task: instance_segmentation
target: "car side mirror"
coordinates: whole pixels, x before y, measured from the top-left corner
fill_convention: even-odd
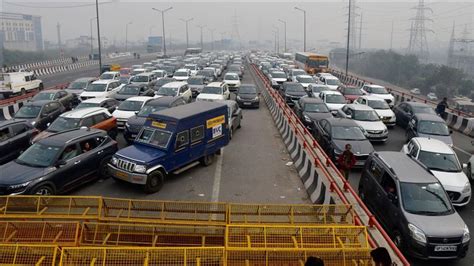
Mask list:
[[[465,163],[463,163],[462,166],[465,171],[468,167],[469,166]]]
[[[60,160],[56,162],[55,167],[58,168],[59,168],[67,164],[67,161],[65,160]]]
[[[136,115],[140,112],[138,111],[133,112],[136,114],[134,115]]]

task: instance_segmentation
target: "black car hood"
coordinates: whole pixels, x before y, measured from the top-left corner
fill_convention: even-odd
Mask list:
[[[329,118],[333,117],[333,116],[330,112],[326,113],[308,112],[304,112],[304,115],[308,116],[311,120],[316,121],[318,121],[322,119]]]
[[[372,145],[369,140],[362,140],[358,141],[350,140],[343,140],[335,139],[332,141],[339,151],[344,151],[346,143],[347,144],[351,144],[352,148],[352,151],[356,156],[360,154],[361,155],[367,155],[374,151],[374,149]]]
[[[243,94],[238,94],[239,97],[243,99],[254,99],[257,95],[258,94],[246,93],[241,93]]]
[[[12,161],[0,166],[0,184],[10,185],[13,184],[19,184],[42,177],[45,173],[47,168],[37,167],[32,167],[24,165]]]

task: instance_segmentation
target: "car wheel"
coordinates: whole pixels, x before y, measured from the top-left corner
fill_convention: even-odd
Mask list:
[[[241,128],[241,124],[240,121],[237,127],[239,130]],[[242,118],[241,117],[241,119],[242,119]]]
[[[163,187],[164,181],[164,175],[161,171],[157,170],[159,171],[155,171],[148,175],[146,184],[145,185],[145,189],[144,187],[145,192],[149,194],[158,192]]]
[[[31,194],[38,195],[46,196],[50,195],[54,195],[55,193],[55,192],[54,188],[50,185],[45,184],[41,184],[35,187],[31,190]]]
[[[394,230],[393,234],[393,238],[392,240],[397,247],[402,253],[404,248],[403,238],[401,234],[398,230]]]
[[[201,157],[200,163],[204,166],[208,166],[212,164],[214,158],[214,154],[207,154],[209,155],[205,155],[202,159]]]
[[[108,168],[108,164],[110,161],[112,157],[113,156],[108,156],[103,159],[102,160],[100,164],[99,173],[100,177],[104,179],[108,178],[110,176]]]

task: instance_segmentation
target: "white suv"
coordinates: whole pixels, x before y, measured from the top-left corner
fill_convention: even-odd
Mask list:
[[[173,77],[175,79],[178,81],[187,81],[188,79],[191,75],[191,70],[187,69],[179,69],[174,72]]]
[[[112,98],[116,93],[123,85],[119,81],[115,80],[97,80],[91,84],[86,88],[84,90],[80,95],[80,99],[82,100],[86,100],[92,98]]]
[[[339,91],[328,90],[326,91],[321,91],[319,95],[319,96],[328,107],[331,111],[336,111],[341,109],[346,103],[347,102],[345,98]]]
[[[367,105],[353,104],[347,104],[342,108],[340,112],[344,117],[352,119],[360,126],[364,133],[367,138],[371,141],[381,141],[385,142],[388,138],[388,130],[386,126],[380,119],[380,118],[373,108]]]
[[[396,125],[396,117],[394,113],[390,108],[390,107],[387,102],[383,99],[379,97],[375,96],[364,95],[357,98],[354,102],[354,104],[358,104],[367,105],[373,108],[377,113],[384,123],[388,126],[392,127]]]
[[[223,81],[224,82],[228,85],[230,91],[236,91],[240,88],[241,82],[239,76],[237,73],[228,73],[226,74],[225,75]]]
[[[439,140],[427,138],[416,137],[411,139],[408,144],[403,146],[402,151],[425,165],[440,182],[448,194],[454,206],[463,206],[469,204],[471,197],[471,186],[469,180],[463,171],[463,167],[460,163],[456,154],[450,146]]]
[[[159,88],[157,92],[155,92],[155,98],[158,98],[166,96],[170,96],[174,97],[178,96],[182,96],[185,101],[189,103],[192,99],[192,92],[187,83],[183,81],[174,81],[172,82],[166,83],[166,84]]]
[[[202,90],[200,94],[196,97],[196,101],[218,101],[229,100],[230,98],[230,92],[226,83],[222,82],[212,82],[205,86]]]
[[[145,96],[138,96],[136,97],[131,97],[120,103],[120,104],[117,108],[112,114],[116,119],[117,117],[117,128],[120,129],[124,129],[125,125],[125,124],[129,118],[133,116],[142,109],[143,106],[150,101],[154,99],[153,97]]]
[[[366,95],[370,95],[379,97],[383,99],[388,103],[390,107],[393,107],[395,103],[394,96],[387,91],[385,87],[378,85],[364,85],[361,89],[364,94]]]
[[[120,72],[118,71],[109,71],[102,73],[99,78],[101,80],[119,80],[120,76]]]

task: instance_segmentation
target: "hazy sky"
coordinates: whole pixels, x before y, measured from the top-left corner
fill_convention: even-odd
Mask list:
[[[167,37],[171,34],[174,40],[185,40],[185,24],[179,18],[194,18],[189,27],[190,42],[195,43],[199,42],[200,30],[196,25],[205,25],[209,28],[214,28],[214,39],[219,40],[223,34],[227,38],[234,32],[233,23],[235,13],[240,36],[243,41],[254,40],[273,40],[272,25],[280,27],[281,46],[283,41],[283,25],[278,19],[287,20],[287,38],[301,40],[303,36],[303,14],[293,8],[297,6],[307,11],[308,47],[316,47],[324,40],[344,43],[346,31],[348,0],[320,1],[188,1],[166,1],[100,0],[101,34],[119,42],[125,40],[125,26],[129,21],[129,40],[143,40],[149,35],[150,27],[153,35],[161,35],[161,16],[150,8],[164,9],[173,6],[173,9],[165,14]],[[357,13],[362,13],[362,46],[366,48],[389,48],[392,21],[394,26],[393,48],[406,48],[409,38],[410,18],[415,17],[417,0],[405,1],[363,1],[356,1],[358,6]],[[42,16],[44,39],[57,42],[56,27],[58,21],[62,26],[62,39],[66,40],[81,35],[90,35],[89,19],[95,17],[95,7],[92,0],[76,1],[44,1],[2,0],[2,9],[6,12],[15,12]],[[434,31],[427,34],[431,49],[447,45],[453,24],[455,21],[458,35],[467,27],[468,31],[473,32],[474,0],[466,1],[426,1],[426,5],[433,10],[426,15],[434,20],[425,26]],[[209,30],[204,29],[204,38],[206,42],[211,38]],[[359,27],[359,16],[356,20]]]

